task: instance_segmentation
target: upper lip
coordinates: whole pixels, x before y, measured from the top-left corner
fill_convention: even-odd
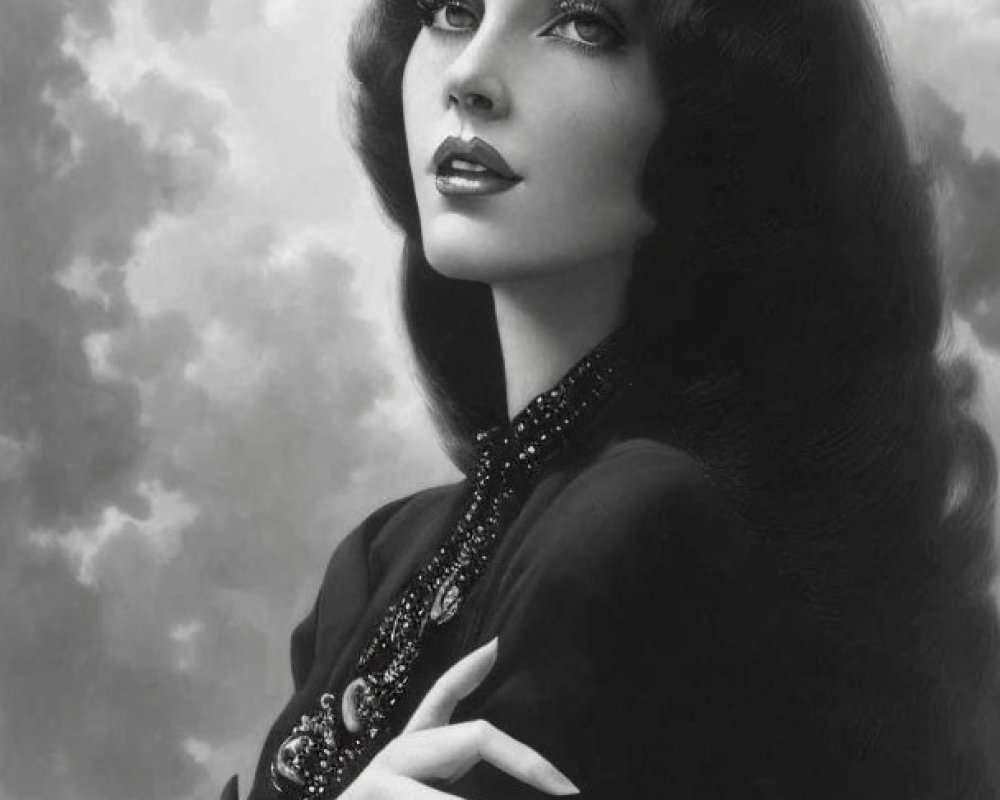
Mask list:
[[[480,138],[474,136],[470,141],[449,135],[438,147],[434,153],[432,161],[435,172],[448,158],[456,157],[480,164],[495,172],[505,179],[512,180],[520,180],[521,176],[517,175],[497,150]]]

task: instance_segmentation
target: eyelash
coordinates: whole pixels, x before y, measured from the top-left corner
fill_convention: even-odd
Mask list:
[[[557,37],[562,41],[584,55],[590,57],[594,57],[620,50],[625,41],[625,37],[620,28],[609,16],[600,4],[594,0],[561,0],[559,4],[560,16],[546,27],[546,34],[556,28],[573,21],[595,21],[605,26],[614,33],[617,39],[616,43],[605,45],[588,44],[566,37]],[[477,16],[469,0],[416,0],[420,23],[440,36],[466,36],[467,30],[452,30],[433,27],[434,18],[438,12],[449,6],[458,8],[472,15]]]

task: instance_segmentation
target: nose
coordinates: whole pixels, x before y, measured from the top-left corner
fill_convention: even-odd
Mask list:
[[[457,108],[461,114],[482,119],[495,120],[506,116],[510,109],[509,91],[500,60],[498,42],[492,42],[484,37],[484,29],[480,28],[478,33],[448,67],[445,74],[445,87],[447,108]]]
[[[484,77],[474,81],[464,81],[449,88],[447,100],[449,107],[456,107],[462,112],[471,116],[488,119],[497,119],[507,115],[509,108],[506,92],[498,79]]]

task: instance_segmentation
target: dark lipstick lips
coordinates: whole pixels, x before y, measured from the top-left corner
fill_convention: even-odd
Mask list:
[[[474,137],[468,141],[450,135],[439,146],[434,153],[432,161],[435,171],[440,170],[441,165],[451,158],[458,158],[482,165],[507,181],[520,181],[521,177],[514,172],[497,150],[478,137]]]

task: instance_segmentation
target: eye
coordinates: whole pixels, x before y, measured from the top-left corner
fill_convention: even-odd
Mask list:
[[[559,0],[559,16],[543,34],[560,38],[586,55],[596,55],[621,48],[627,41],[624,25],[618,15],[601,0]]]
[[[623,43],[624,38],[621,33],[610,24],[597,15],[589,12],[580,12],[563,19],[550,28],[548,32],[592,48],[608,49],[616,47]]]
[[[456,0],[435,0],[431,2],[417,2],[421,12],[421,21],[425,26],[447,33],[457,33],[474,29],[478,23],[475,13],[465,4]]]

